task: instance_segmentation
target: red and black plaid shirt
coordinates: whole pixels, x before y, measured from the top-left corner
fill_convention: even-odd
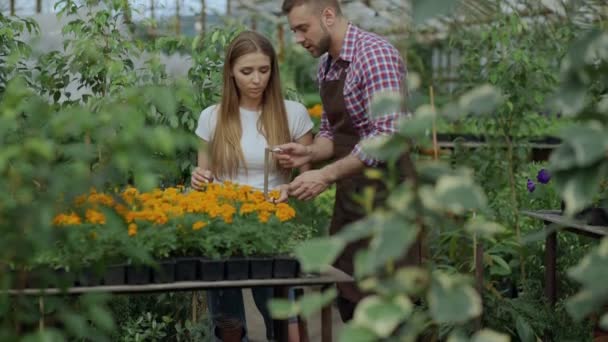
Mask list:
[[[397,120],[407,113],[397,112],[375,117],[370,114],[370,108],[373,97],[380,92],[397,92],[401,93],[407,71],[402,58],[396,48],[383,38],[371,33],[364,31],[349,23],[341,51],[338,59],[349,62],[343,93],[348,113],[355,128],[358,132],[361,140],[381,135],[391,134],[396,131]],[[328,54],[324,54],[320,59],[317,75],[319,84],[324,80],[339,80],[343,68],[336,60],[332,60],[328,70],[326,66],[328,59]],[[333,132],[326,113],[322,112],[319,136],[333,140]],[[352,153],[368,166],[377,165],[378,161],[363,152],[359,143],[354,148]]]

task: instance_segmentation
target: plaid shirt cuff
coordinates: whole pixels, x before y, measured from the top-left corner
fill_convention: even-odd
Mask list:
[[[354,155],[366,165],[366,166],[371,167],[375,167],[379,165],[380,161],[371,157],[371,156],[363,151],[361,147],[360,143],[359,143],[354,146],[354,147],[351,153],[352,154]]]
[[[327,131],[321,130],[316,134],[316,137],[321,137],[326,138],[333,141],[334,139],[333,133],[331,131]]]

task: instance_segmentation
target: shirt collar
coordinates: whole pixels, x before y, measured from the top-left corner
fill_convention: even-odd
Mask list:
[[[348,62],[352,62],[353,58],[355,54],[355,45],[358,34],[358,30],[356,26],[352,25],[349,21],[345,36],[343,42],[339,56],[339,59]]]

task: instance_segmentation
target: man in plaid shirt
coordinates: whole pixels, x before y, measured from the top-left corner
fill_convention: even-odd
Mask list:
[[[402,95],[406,71],[404,63],[397,49],[386,40],[374,34],[362,30],[349,22],[342,14],[337,0],[284,0],[282,10],[286,15],[297,42],[305,48],[315,57],[320,57],[317,75],[323,107],[320,130],[312,145],[304,146],[293,142],[277,146],[282,150],[274,155],[283,167],[292,168],[311,162],[316,162],[335,158],[333,162],[320,169],[301,173],[290,185],[290,195],[302,200],[312,199],[325,190],[332,184],[336,182],[336,200],[329,234],[335,234],[348,224],[366,216],[362,207],[353,199],[353,195],[359,193],[367,186],[373,186],[379,198],[383,189],[379,181],[371,181],[363,176],[363,170],[367,167],[374,167],[383,170],[386,165],[366,154],[361,147],[362,140],[395,132],[397,120],[406,113],[397,112],[371,117],[370,107],[373,97],[382,92],[396,92]],[[338,286],[339,292],[338,305],[343,321],[351,320],[355,304],[364,296],[354,284]],[[353,274],[353,260],[355,252],[366,246],[366,242],[361,241],[348,246],[336,262],[336,266],[349,274]],[[375,199],[378,203],[384,198]]]

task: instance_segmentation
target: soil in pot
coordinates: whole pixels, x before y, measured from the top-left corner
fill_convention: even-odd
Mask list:
[[[236,257],[232,258],[226,260],[226,280],[243,280],[249,278],[249,261],[245,258]]]
[[[175,281],[195,281],[199,279],[200,269],[200,258],[196,257],[183,257],[175,259]]]
[[[295,278],[299,276],[300,265],[298,260],[294,258],[288,257],[276,257],[274,260],[274,267],[273,274],[274,278]]]
[[[200,262],[200,280],[205,281],[220,281],[225,279],[225,264],[226,264],[224,260],[217,260],[206,258],[201,258],[199,262]]]
[[[170,283],[175,281],[176,265],[175,260],[164,260],[157,263],[157,268],[152,268],[152,283]]]
[[[250,259],[250,279],[269,279],[273,278],[273,272],[274,262],[273,258],[267,257],[254,257]]]

